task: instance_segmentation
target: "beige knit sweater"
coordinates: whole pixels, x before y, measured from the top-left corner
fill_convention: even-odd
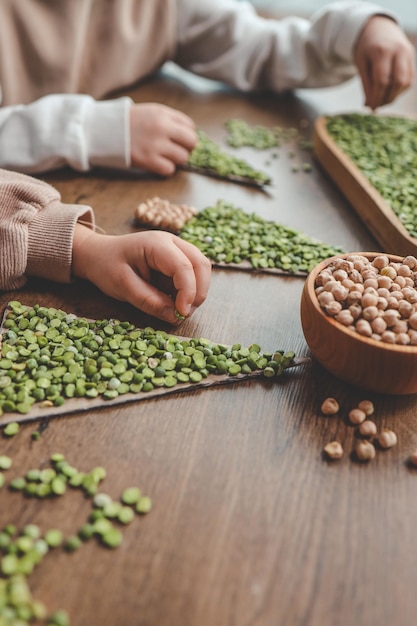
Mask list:
[[[111,94],[152,74],[167,61],[173,61],[191,72],[226,83],[240,90],[268,89],[277,92],[290,89],[337,85],[354,76],[353,49],[358,36],[367,21],[375,14],[388,14],[374,3],[361,0],[340,0],[331,2],[308,20],[294,17],[278,20],[267,20],[259,17],[249,2],[233,0],[0,0],[0,167],[30,173],[44,171],[66,165],[84,171],[96,166],[130,168],[129,98],[111,98]]]
[[[71,278],[72,244],[75,225],[79,219],[88,224],[93,224],[93,213],[91,208],[86,206],[62,204],[59,193],[52,187],[44,182],[22,174],[0,170],[0,290],[20,288],[25,282],[26,276],[36,276],[62,282],[69,282]]]

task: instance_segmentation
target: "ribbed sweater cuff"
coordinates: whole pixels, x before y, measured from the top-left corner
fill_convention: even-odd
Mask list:
[[[84,222],[93,228],[94,222],[93,212],[90,207],[82,205],[63,205],[60,201],[55,201],[45,210],[39,211],[28,227],[28,252],[26,272],[26,276],[35,276],[59,282],[71,282],[72,249],[74,232],[77,221]]]

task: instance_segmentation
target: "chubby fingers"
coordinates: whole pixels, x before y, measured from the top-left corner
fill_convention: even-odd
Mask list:
[[[199,306],[203,303],[207,296],[211,279],[211,263],[195,246],[175,236],[173,243],[183,256],[181,260],[176,267],[172,277],[177,294],[175,300],[175,305],[177,310],[181,315],[188,316]]]
[[[139,276],[135,274],[136,280],[144,281],[140,288],[135,290],[141,302],[132,303],[143,311],[173,324],[178,324],[179,320],[175,312],[185,317],[191,315],[195,309],[203,303],[207,295],[211,278],[211,262],[201,253],[198,248],[174,235],[158,231],[146,233],[147,243],[142,261],[138,263]],[[151,283],[150,270],[153,270],[171,280],[175,290],[175,300]]]
[[[414,77],[414,67],[413,60],[407,55],[398,53],[394,55],[385,54],[379,57],[360,64],[359,70],[363,85],[365,96],[365,105],[374,110],[378,107],[388,104],[393,101],[396,97],[409,87]]]

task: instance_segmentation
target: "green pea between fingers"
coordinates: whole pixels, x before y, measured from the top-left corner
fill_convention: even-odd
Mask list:
[[[110,400],[129,394],[147,393],[158,388],[170,389],[182,384],[197,385],[212,375],[236,377],[263,371],[270,360],[256,343],[246,349],[237,344],[230,347],[201,338],[184,339],[150,327],[138,328],[129,323],[118,320],[86,320],[56,309],[36,305],[31,308],[14,301],[10,305],[2,330],[2,352],[0,360],[0,398],[0,413],[29,412],[34,405],[44,409],[63,406],[69,400],[83,397]],[[48,480],[42,480],[49,484],[49,488],[15,484],[14,489],[25,488],[27,495],[62,495],[67,487],[60,478]],[[276,352],[280,367],[274,366],[274,375],[279,375],[294,362],[294,353]],[[97,476],[93,474],[82,478],[84,489],[90,495],[97,494]],[[77,471],[66,464],[59,469],[68,480],[78,481]],[[3,428],[4,436],[12,436],[19,431],[19,423],[13,422]],[[56,464],[65,462],[57,456]]]

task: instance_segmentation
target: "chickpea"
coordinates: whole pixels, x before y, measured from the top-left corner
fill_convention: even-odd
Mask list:
[[[403,260],[403,264],[409,267],[411,270],[416,268],[417,264],[417,260],[414,256],[408,255]]]
[[[367,320],[363,319],[358,319],[356,325],[356,331],[360,334],[364,336],[370,337],[372,334],[372,329],[370,324]]]
[[[348,309],[344,309],[339,312],[335,317],[336,320],[340,323],[347,327],[353,324],[354,323],[354,319],[351,313]]]
[[[385,331],[387,327],[386,323],[382,317],[377,317],[371,321],[371,325],[373,332],[379,335],[381,335]]]
[[[367,400],[363,400],[361,401],[360,401],[357,408],[364,412],[366,416],[371,416],[374,412],[374,406],[372,402],[372,401]]]
[[[373,266],[379,270],[380,270],[384,267],[385,267],[389,264],[389,260],[387,256],[383,255],[375,257],[375,258],[372,263]]]
[[[387,276],[393,280],[397,277],[397,272],[393,266],[391,265],[390,265],[382,268],[381,267],[380,273],[381,275],[386,276]]]
[[[396,343],[399,345],[408,345],[411,343],[411,339],[407,332],[400,332],[402,333],[398,333],[396,339]]]
[[[409,456],[408,460],[411,465],[415,467],[417,467],[417,450],[414,450]]]
[[[378,294],[375,290],[375,293],[371,292],[366,292],[362,295],[361,302],[362,307],[367,308],[367,307],[376,306],[378,303]]]
[[[332,301],[327,304],[326,304],[324,308],[326,312],[329,316],[337,316],[342,310],[342,306],[340,302],[334,301]]]
[[[336,460],[340,459],[343,455],[343,448],[339,441],[333,441],[325,445],[323,450],[325,454],[328,458],[332,460]]]
[[[366,462],[371,460],[375,458],[376,454],[375,448],[371,442],[366,440],[362,440],[357,443],[355,451],[357,459],[360,461]]]
[[[334,301],[334,297],[332,293],[328,291],[322,291],[318,296],[318,301],[320,305],[320,306],[324,307],[329,304],[329,303]],[[317,289],[316,292],[317,294]]]
[[[360,434],[364,437],[374,437],[377,433],[377,427],[375,423],[371,420],[365,420],[364,422],[360,424],[359,429]]]
[[[352,424],[358,425],[365,421],[366,419],[366,414],[362,409],[356,408],[350,411],[348,416],[351,423]]]
[[[335,399],[331,397],[327,397],[323,402],[321,406],[321,412],[325,415],[332,415],[337,414],[340,408],[339,404],[336,399]]]
[[[378,442],[381,447],[385,449],[391,448],[396,445],[397,441],[397,436],[395,432],[389,429],[385,428],[378,434]]]
[[[362,315],[364,319],[371,322],[377,318],[379,314],[378,308],[375,306],[369,306],[365,308],[364,308],[362,312]]]

